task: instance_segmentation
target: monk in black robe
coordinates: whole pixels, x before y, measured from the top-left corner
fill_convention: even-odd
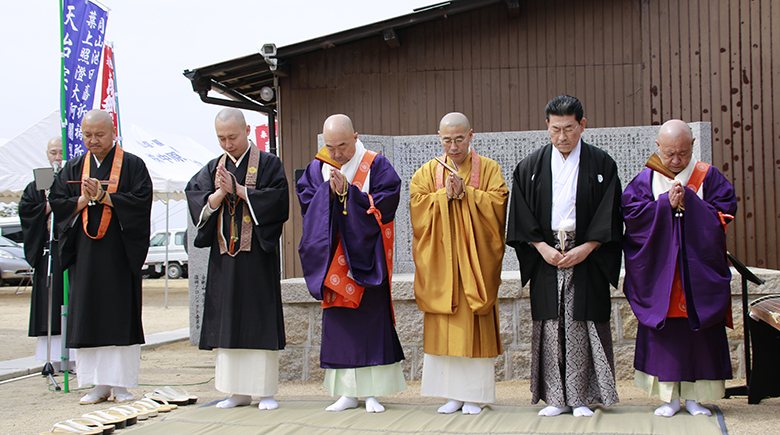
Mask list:
[[[47,359],[47,348],[49,324],[49,289],[48,285],[49,269],[49,256],[45,253],[50,236],[50,216],[51,210],[46,197],[46,192],[51,186],[37,186],[34,180],[26,186],[19,203],[19,215],[23,232],[25,259],[34,269],[34,275],[31,296],[30,316],[28,336],[38,338],[36,348],[36,360],[52,362],[55,370],[59,371],[62,345],[61,340],[61,321],[60,310],[63,303],[63,288],[62,269],[60,265],[57,240],[57,233],[55,233],[49,251],[51,258],[52,299],[51,308],[51,352]],[[47,157],[50,163],[56,170],[62,166],[62,141],[60,137],[54,137],[47,144]]]
[[[622,224],[620,206],[621,187],[615,162],[607,153],[580,140],[586,121],[580,101],[573,97],[565,95],[550,100],[545,110],[552,143],[540,148],[520,162],[514,171],[507,239],[507,244],[515,248],[520,265],[523,286],[530,280],[531,309],[533,318],[531,384],[533,404],[543,399],[548,405],[538,415],[551,416],[572,412],[576,416],[592,416],[589,404],[601,403],[608,406],[617,402],[610,324],[610,284],[617,286],[620,269]]]
[[[67,162],[55,180],[49,198],[60,237],[59,244],[62,266],[69,274],[69,307],[66,341],[69,348],[76,348],[79,387],[96,385],[95,389],[80,400],[84,404],[106,401],[113,389],[114,401],[121,402],[135,399],[126,389],[137,387],[140,362],[140,344],[145,343],[141,317],[142,301],[141,269],[149,246],[152,183],[145,165],[141,159],[114,145],[115,129],[110,114],[93,109],[82,118],[82,135],[88,152]]]
[[[199,348],[206,350],[216,349],[216,371],[215,388],[232,396],[216,404],[220,408],[250,405],[253,395],[260,397],[259,409],[276,409],[278,405],[273,398],[278,388],[278,350],[285,348],[280,279],[279,240],[284,222],[288,219],[288,185],[280,159],[248,143],[250,128],[238,109],[224,109],[217,116],[215,123],[218,138],[225,154],[211,161],[191,179],[185,190],[192,219],[198,229],[194,242],[196,247],[211,247]],[[250,372],[256,376],[240,376]]]

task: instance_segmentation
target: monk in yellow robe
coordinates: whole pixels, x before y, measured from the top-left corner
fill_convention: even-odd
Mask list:
[[[470,145],[473,133],[466,115],[453,112],[444,116],[440,123],[439,135],[445,152],[443,157],[429,161],[416,172],[410,183],[410,211],[414,235],[413,250],[415,265],[415,295],[418,306],[424,313],[424,361],[422,381],[422,396],[446,397],[450,401],[438,409],[439,413],[451,413],[461,409],[464,414],[480,414],[481,404],[495,402],[494,358],[502,353],[499,329],[497,297],[504,251],[505,225],[508,190],[498,163],[475,152]]]

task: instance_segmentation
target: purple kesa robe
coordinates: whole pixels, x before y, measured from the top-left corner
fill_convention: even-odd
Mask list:
[[[354,185],[350,185],[347,200],[347,215],[342,214],[343,206],[336,196],[330,198],[329,180],[323,179],[321,162],[316,160],[309,164],[296,186],[303,216],[303,233],[299,248],[302,266],[308,289],[315,299],[322,300],[323,284],[336,244],[336,233],[340,232],[347,261],[353,278],[365,291],[358,309],[332,307],[323,310],[321,356],[321,367],[333,369],[352,368],[392,364],[405,359],[393,322],[389,281],[380,228],[374,215],[365,213],[370,206],[367,194]],[[374,160],[369,173],[369,191],[377,208],[381,211],[383,223],[393,221],[400,194],[400,179],[387,159],[379,154]]]
[[[645,169],[626,188],[622,196],[623,213],[626,229],[624,244],[626,267],[624,291],[639,322],[636,343],[635,368],[664,382],[731,379],[732,372],[725,329],[725,319],[731,302],[730,287],[731,275],[726,258],[726,236],[717,212],[733,215],[738,207],[733,187],[715,167],[710,167],[702,184],[703,200],[690,188],[685,187],[685,210],[681,218],[675,218],[666,192],[654,200],[652,187],[653,170]],[[666,318],[669,307],[672,284],[676,266],[679,270],[686,301],[688,318]]]

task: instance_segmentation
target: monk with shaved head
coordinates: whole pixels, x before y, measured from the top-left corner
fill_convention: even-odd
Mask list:
[[[331,396],[341,396],[336,402],[327,407],[326,411],[341,411],[358,407],[361,396],[365,398],[366,412],[377,413],[386,410],[377,397],[399,392],[407,388],[400,361],[405,358],[395,328],[390,288],[392,283],[393,222],[400,195],[400,180],[389,161],[380,154],[365,148],[354,129],[351,119],[342,113],[327,117],[323,125],[324,150],[307,167],[296,188],[303,216],[303,231],[299,251],[307,287],[314,298],[323,302],[320,366],[326,370],[324,385]]]
[[[70,287],[67,332],[67,348],[75,348],[79,388],[95,385],[93,390],[82,397],[80,403],[89,404],[105,401],[112,395],[116,403],[135,399],[127,388],[137,388],[140,362],[140,346],[144,341],[141,312],[142,302],[141,271],[149,245],[152,183],[144,161],[115,144],[116,132],[111,116],[105,111],[91,110],[82,117],[81,130],[86,153],[79,156],[71,156],[56,178],[49,196],[59,241],[62,269],[67,269]]]
[[[33,285],[31,296],[30,318],[28,336],[38,337],[35,355],[36,360],[44,362],[51,360],[55,371],[59,371],[62,345],[60,314],[63,301],[63,291],[62,270],[60,266],[57,238],[59,234],[55,233],[51,243],[51,249],[46,250],[50,235],[48,223],[51,209],[46,197],[49,185],[42,186],[34,180],[25,189],[19,203],[19,215],[23,231],[25,258],[34,270]],[[62,139],[58,136],[49,140],[46,149],[46,157],[56,172],[61,168],[63,154]],[[52,293],[51,316],[51,347],[50,358],[47,358],[47,348],[49,324],[48,301],[49,288],[47,282],[49,274],[49,264],[47,252],[51,257],[51,285]]]
[[[680,120],[669,120],[661,126],[656,142],[661,162],[674,178],[647,168],[635,177],[621,196],[625,223],[624,249],[626,261],[624,291],[638,320],[635,356],[635,385],[648,391],[649,395],[658,395],[665,404],[654,411],[655,415],[671,417],[681,409],[681,399],[685,400],[685,408],[692,415],[710,415],[711,411],[700,403],[722,398],[725,393],[725,381],[733,376],[725,327],[731,323],[730,310],[731,299],[730,284],[731,275],[726,256],[726,226],[738,208],[733,186],[716,168],[693,157],[694,138],[688,125]]]
[[[414,236],[413,251],[415,266],[415,295],[418,306],[424,314],[424,358],[421,395],[449,399],[437,412],[447,414],[460,411],[464,414],[480,414],[483,404],[495,402],[494,360],[502,351],[499,330],[497,295],[504,251],[504,232],[508,190],[498,164],[489,158],[479,155],[472,146],[473,132],[467,116],[453,111],[442,118],[439,125],[439,135],[444,154],[429,161],[416,171],[410,183],[410,211]]]
[[[216,135],[224,154],[210,161],[190,180],[185,189],[191,218],[197,228],[193,246],[210,249],[199,349],[216,350],[215,377],[216,389],[231,396],[217,403],[216,408],[229,408],[251,404],[254,396],[259,398],[258,409],[271,411],[279,406],[273,398],[278,389],[279,351],[286,345],[281,296],[279,242],[283,225],[288,217],[288,187],[282,163],[278,157],[260,150],[248,138],[250,129],[241,110],[227,107],[218,113],[215,120]]]

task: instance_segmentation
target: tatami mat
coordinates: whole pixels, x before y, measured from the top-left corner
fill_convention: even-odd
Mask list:
[[[272,434],[276,435],[299,434],[322,434],[326,435],[349,434],[447,434],[470,435],[493,434],[501,435],[560,434],[606,434],[723,435],[727,434],[720,410],[715,406],[713,416],[691,416],[684,411],[672,418],[652,416],[653,406],[616,406],[609,408],[597,408],[592,418],[576,418],[569,414],[548,419],[536,416],[540,407],[496,405],[487,406],[480,415],[472,416],[459,413],[443,415],[436,412],[438,406],[385,403],[386,412],[379,414],[367,414],[361,401],[360,408],[341,412],[327,412],[323,409],[331,402],[319,401],[284,401],[276,411],[259,411],[255,405],[228,409],[216,409],[213,404],[197,407],[183,407],[133,430],[134,435],[151,434]]]

